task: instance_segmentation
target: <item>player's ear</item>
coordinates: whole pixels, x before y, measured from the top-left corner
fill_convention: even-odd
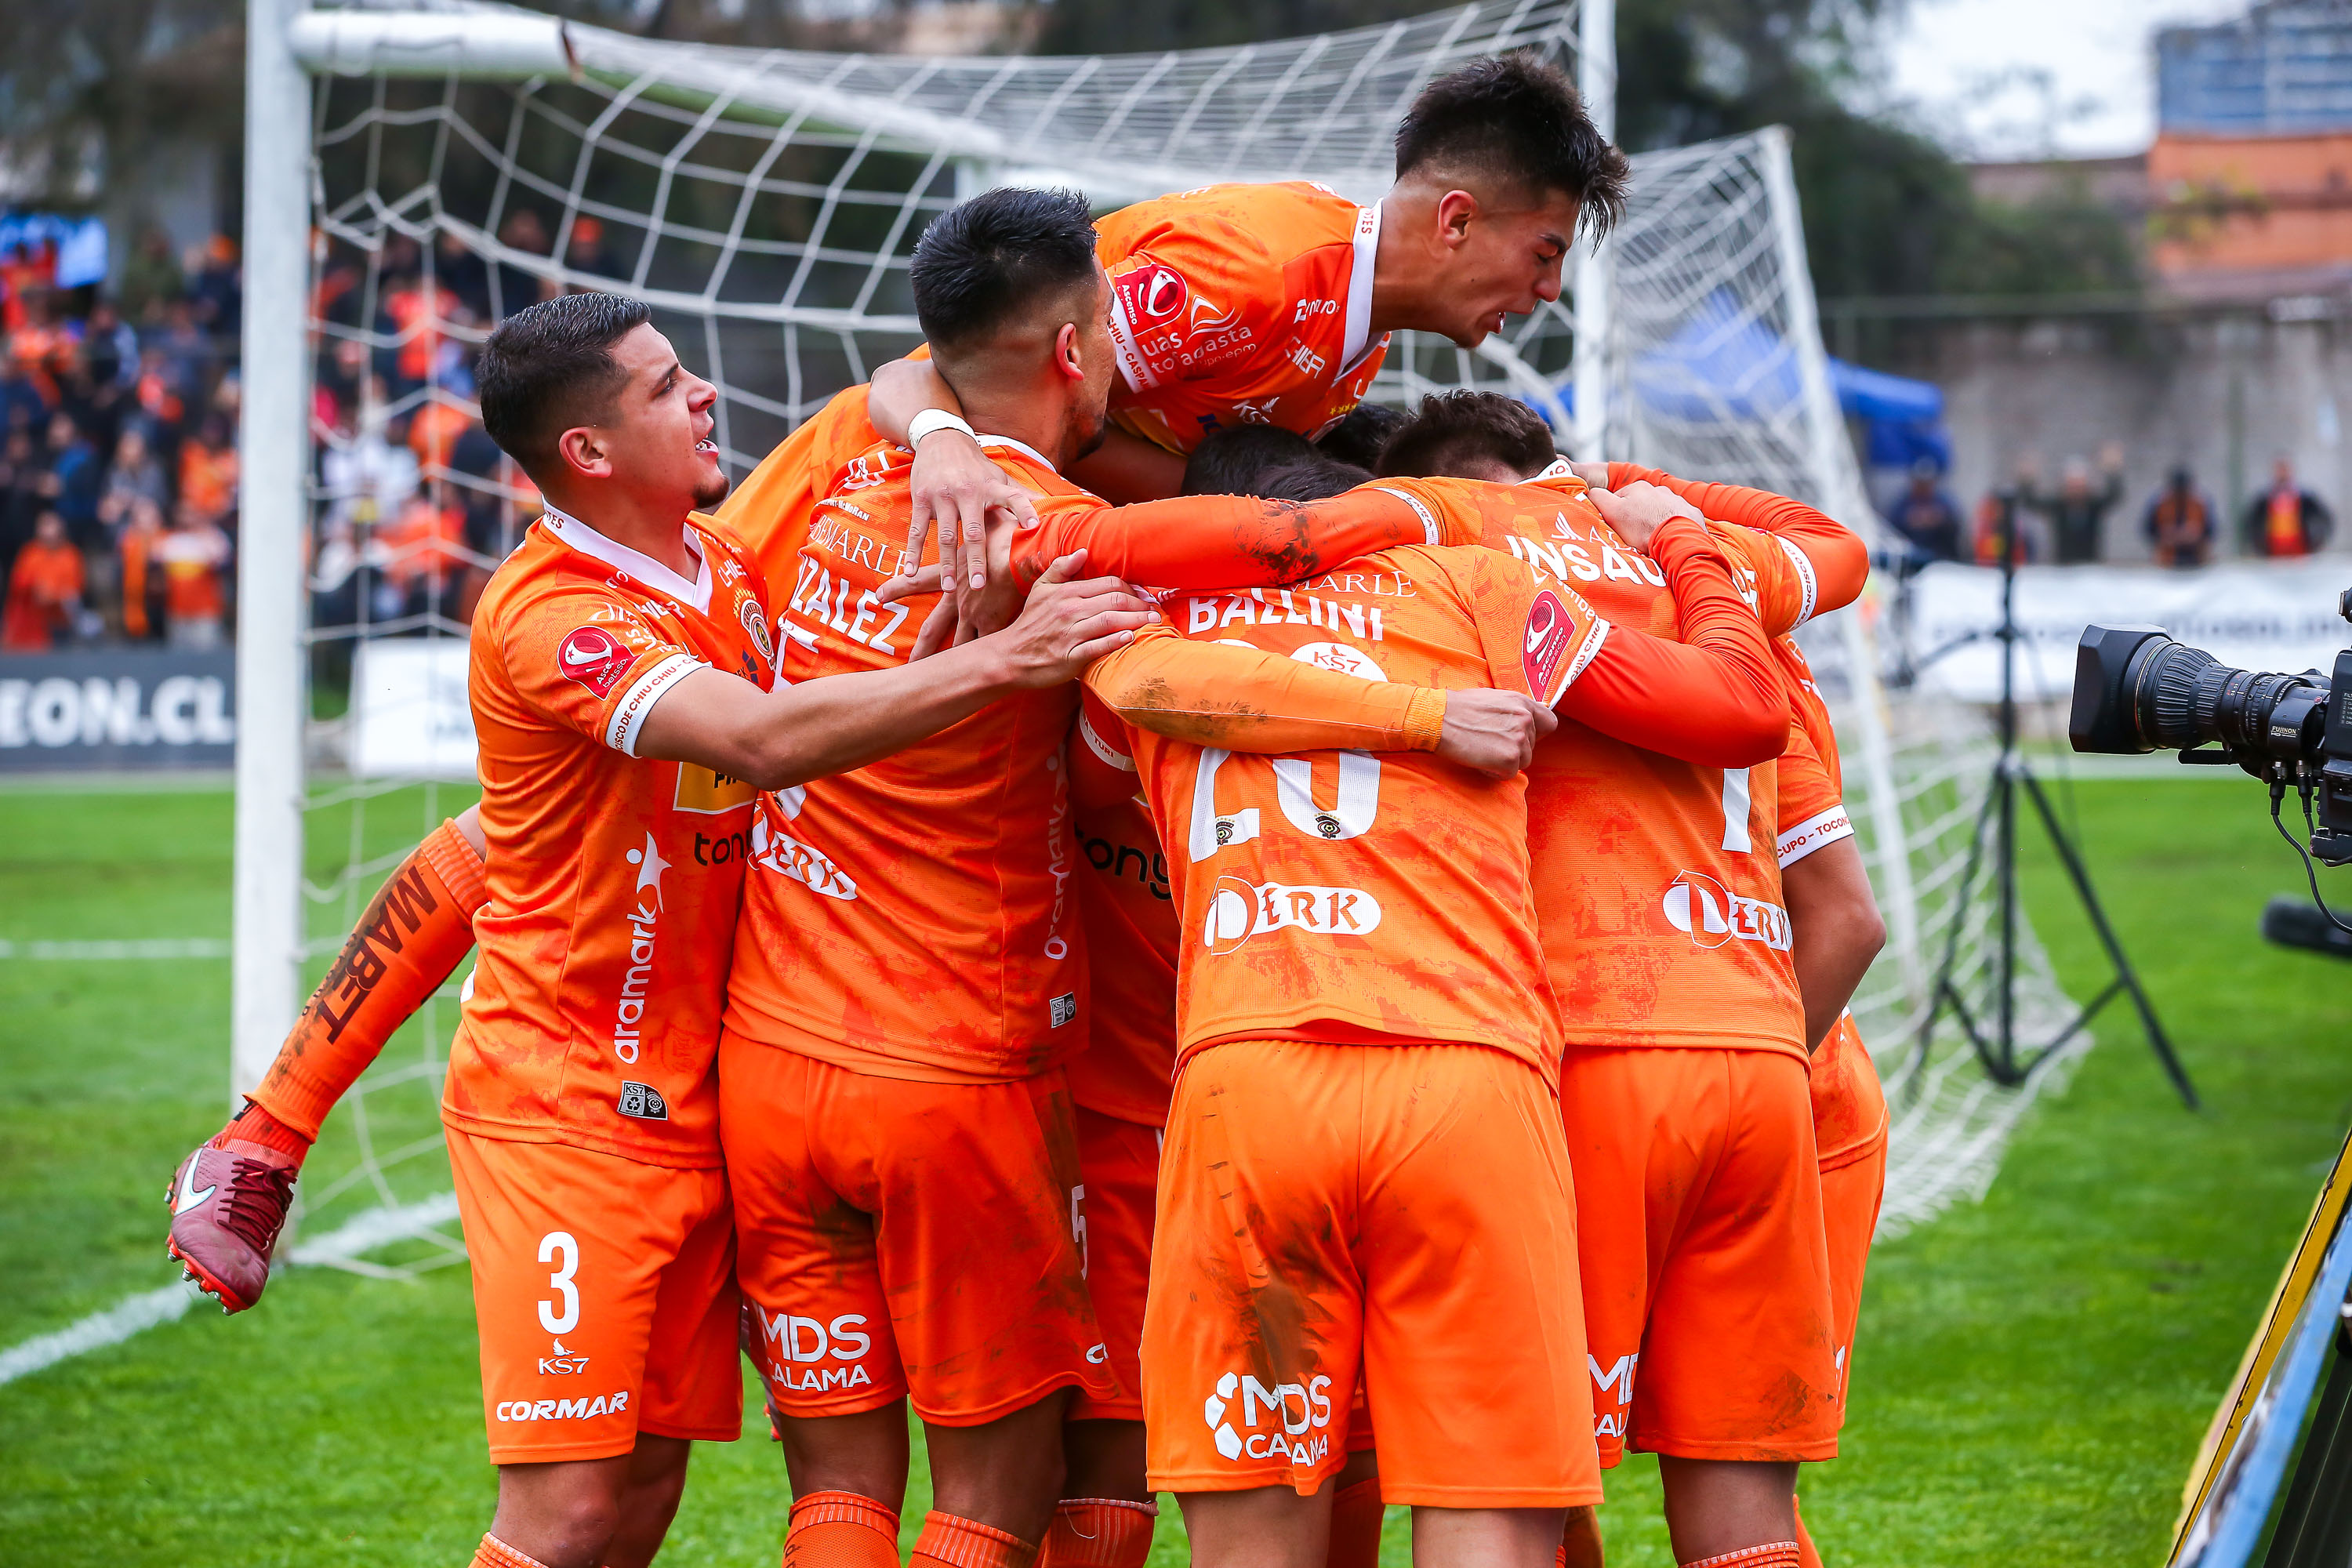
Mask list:
[[[1065,377],[1074,380],[1083,380],[1085,372],[1080,348],[1078,326],[1073,322],[1066,322],[1058,329],[1054,346],[1054,364]]]
[[[559,455],[567,468],[580,476],[601,479],[612,476],[612,462],[601,431],[592,426],[576,426],[566,430],[558,437],[557,447]]]
[[[1436,204],[1435,215],[1440,242],[1449,248],[1457,248],[1467,241],[1471,226],[1480,215],[1480,205],[1477,198],[1468,191],[1458,188],[1447,191]]]

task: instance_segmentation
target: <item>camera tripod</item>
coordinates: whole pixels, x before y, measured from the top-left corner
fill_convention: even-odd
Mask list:
[[[2015,613],[2017,520],[2012,507],[2003,518],[2000,541],[2001,621],[1995,633],[1973,632],[1926,656],[1922,668],[1958,647],[1991,636],[2000,643],[2000,749],[1973,830],[1927,1015],[1916,1028],[1914,1060],[1923,1064],[1936,1023],[1948,1006],[1990,1079],[2007,1088],[2023,1084],[2042,1061],[2079,1033],[2116,995],[2129,994],[2152,1049],[2189,1110],[2200,1110],[2200,1102],[2104,910],[2078,847],[2062,824],[2041,782],[2019,749],[2014,665],[2020,633]],[[2016,949],[2020,921],[2016,871],[2018,795],[2021,785],[2033,806],[2113,966],[2113,978],[2054,1037],[2021,1058],[2016,1024]],[[1994,1016],[1978,1018],[1955,982],[1961,941],[1979,873],[1985,869],[1988,837],[1993,840],[1991,877],[1997,889],[1999,941]]]

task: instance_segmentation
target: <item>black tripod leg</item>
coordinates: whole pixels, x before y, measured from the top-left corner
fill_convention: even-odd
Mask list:
[[[1952,900],[1946,949],[1931,989],[1929,1007],[1916,1032],[1910,1071],[1913,1082],[1925,1062],[1932,1042],[1933,1028],[1948,998],[1958,1005],[1958,994],[1952,984],[1961,936],[1965,927],[1969,898],[1982,860],[1987,825],[1998,804],[1999,785],[1997,777],[1974,822],[1969,854]],[[1973,1047],[1990,1068],[1991,1059],[1964,1008],[1959,1010]]]
[[[2038,779],[2030,771],[2021,770],[2036,808],[2121,983],[2134,1002],[2151,1047],[2189,1110],[2201,1110],[2200,1101],[2106,917],[2077,851],[2063,830]]]

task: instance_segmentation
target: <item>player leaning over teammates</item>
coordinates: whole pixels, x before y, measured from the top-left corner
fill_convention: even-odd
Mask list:
[[[482,953],[452,1053],[444,1108],[482,1331],[486,1415],[501,1479],[498,1516],[475,1561],[514,1568],[646,1563],[656,1550],[682,1484],[688,1440],[733,1438],[740,1426],[731,1227],[710,1073],[741,861],[694,856],[695,837],[740,835],[753,793],[869,763],[1025,686],[1057,685],[1150,614],[1110,582],[1055,587],[944,680],[887,670],[771,690],[770,638],[757,568],[691,509],[716,503],[727,489],[709,435],[715,390],[682,369],[639,303],[583,294],[520,311],[490,336],[478,370],[486,426],[546,495],[547,512],[495,576],[476,619],[471,689],[480,748],[489,901],[477,925]],[[179,1182],[184,1211],[207,1164],[208,1147]]]
[[[1211,431],[1241,424],[1271,425],[1318,437],[1354,408],[1380,366],[1391,331],[1428,331],[1471,348],[1517,315],[1559,298],[1563,263],[1580,225],[1602,233],[1622,210],[1628,172],[1622,155],[1598,132],[1559,70],[1523,55],[1478,58],[1427,86],[1399,125],[1393,187],[1368,208],[1307,183],[1213,185],[1132,205],[1101,221],[1098,254],[1115,279],[1113,327],[1119,378],[1110,395],[1115,430],[1072,477],[1100,493],[1123,501],[1176,495],[1187,454]],[[977,544],[987,508],[1027,515],[1026,499],[998,474],[955,416],[964,411],[930,365],[913,358],[877,370],[870,405],[877,428],[917,447],[915,530],[940,519],[951,563],[964,544]]]

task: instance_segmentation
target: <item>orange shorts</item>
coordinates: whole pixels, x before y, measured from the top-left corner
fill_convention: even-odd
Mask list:
[[[719,1047],[721,1138],[736,1202],[740,1279],[762,1328],[754,1356],[786,1415],[820,1417],[880,1408],[906,1396],[927,1423],[976,1426],[1025,1407],[1065,1385],[1104,1398],[1117,1393],[1087,1296],[1075,1233],[1080,1184],[1071,1106],[1060,1070],[1007,1083],[964,1085],[875,1078],[725,1032]]]
[[[1846,1414],[1853,1352],[1865,1268],[1883,1198],[1887,1161],[1887,1140],[1884,1129],[1873,1142],[1820,1173],[1835,1348],[1839,1422],[1842,1427]]]
[[[1150,1259],[1156,1188],[1162,1131],[1077,1106],[1075,1112],[1081,1190],[1081,1253],[1088,1293],[1118,1389],[1106,1397],[1081,1392],[1069,1407],[1069,1419],[1142,1420],[1139,1356]]]
[[[446,1134],[473,1278],[490,1458],[499,1465],[608,1458],[630,1453],[639,1434],[711,1441],[733,1441],[741,1426],[733,1234],[725,1172],[658,1166],[567,1145],[495,1140],[448,1128]]]
[[[1781,1052],[1677,1047],[1570,1049],[1562,1064],[1561,1100],[1576,1184],[1578,1237],[1598,1442],[1604,1465],[1614,1466],[1626,1447],[1693,1458],[1770,1461],[1832,1458],[1840,1416],[1826,1246],[1805,1062]]]
[[[1149,1474],[1154,1489],[1186,1493],[1287,1486],[1309,1495],[1346,1463],[1350,1392],[1362,1370],[1387,1502],[1454,1508],[1555,1507],[1600,1501],[1578,1293],[1573,1199],[1554,1095],[1538,1071],[1502,1051],[1463,1044],[1336,1045],[1259,1041],[1216,1045],[1187,1061],[1175,1088],[1163,1156],[1143,1354]]]

